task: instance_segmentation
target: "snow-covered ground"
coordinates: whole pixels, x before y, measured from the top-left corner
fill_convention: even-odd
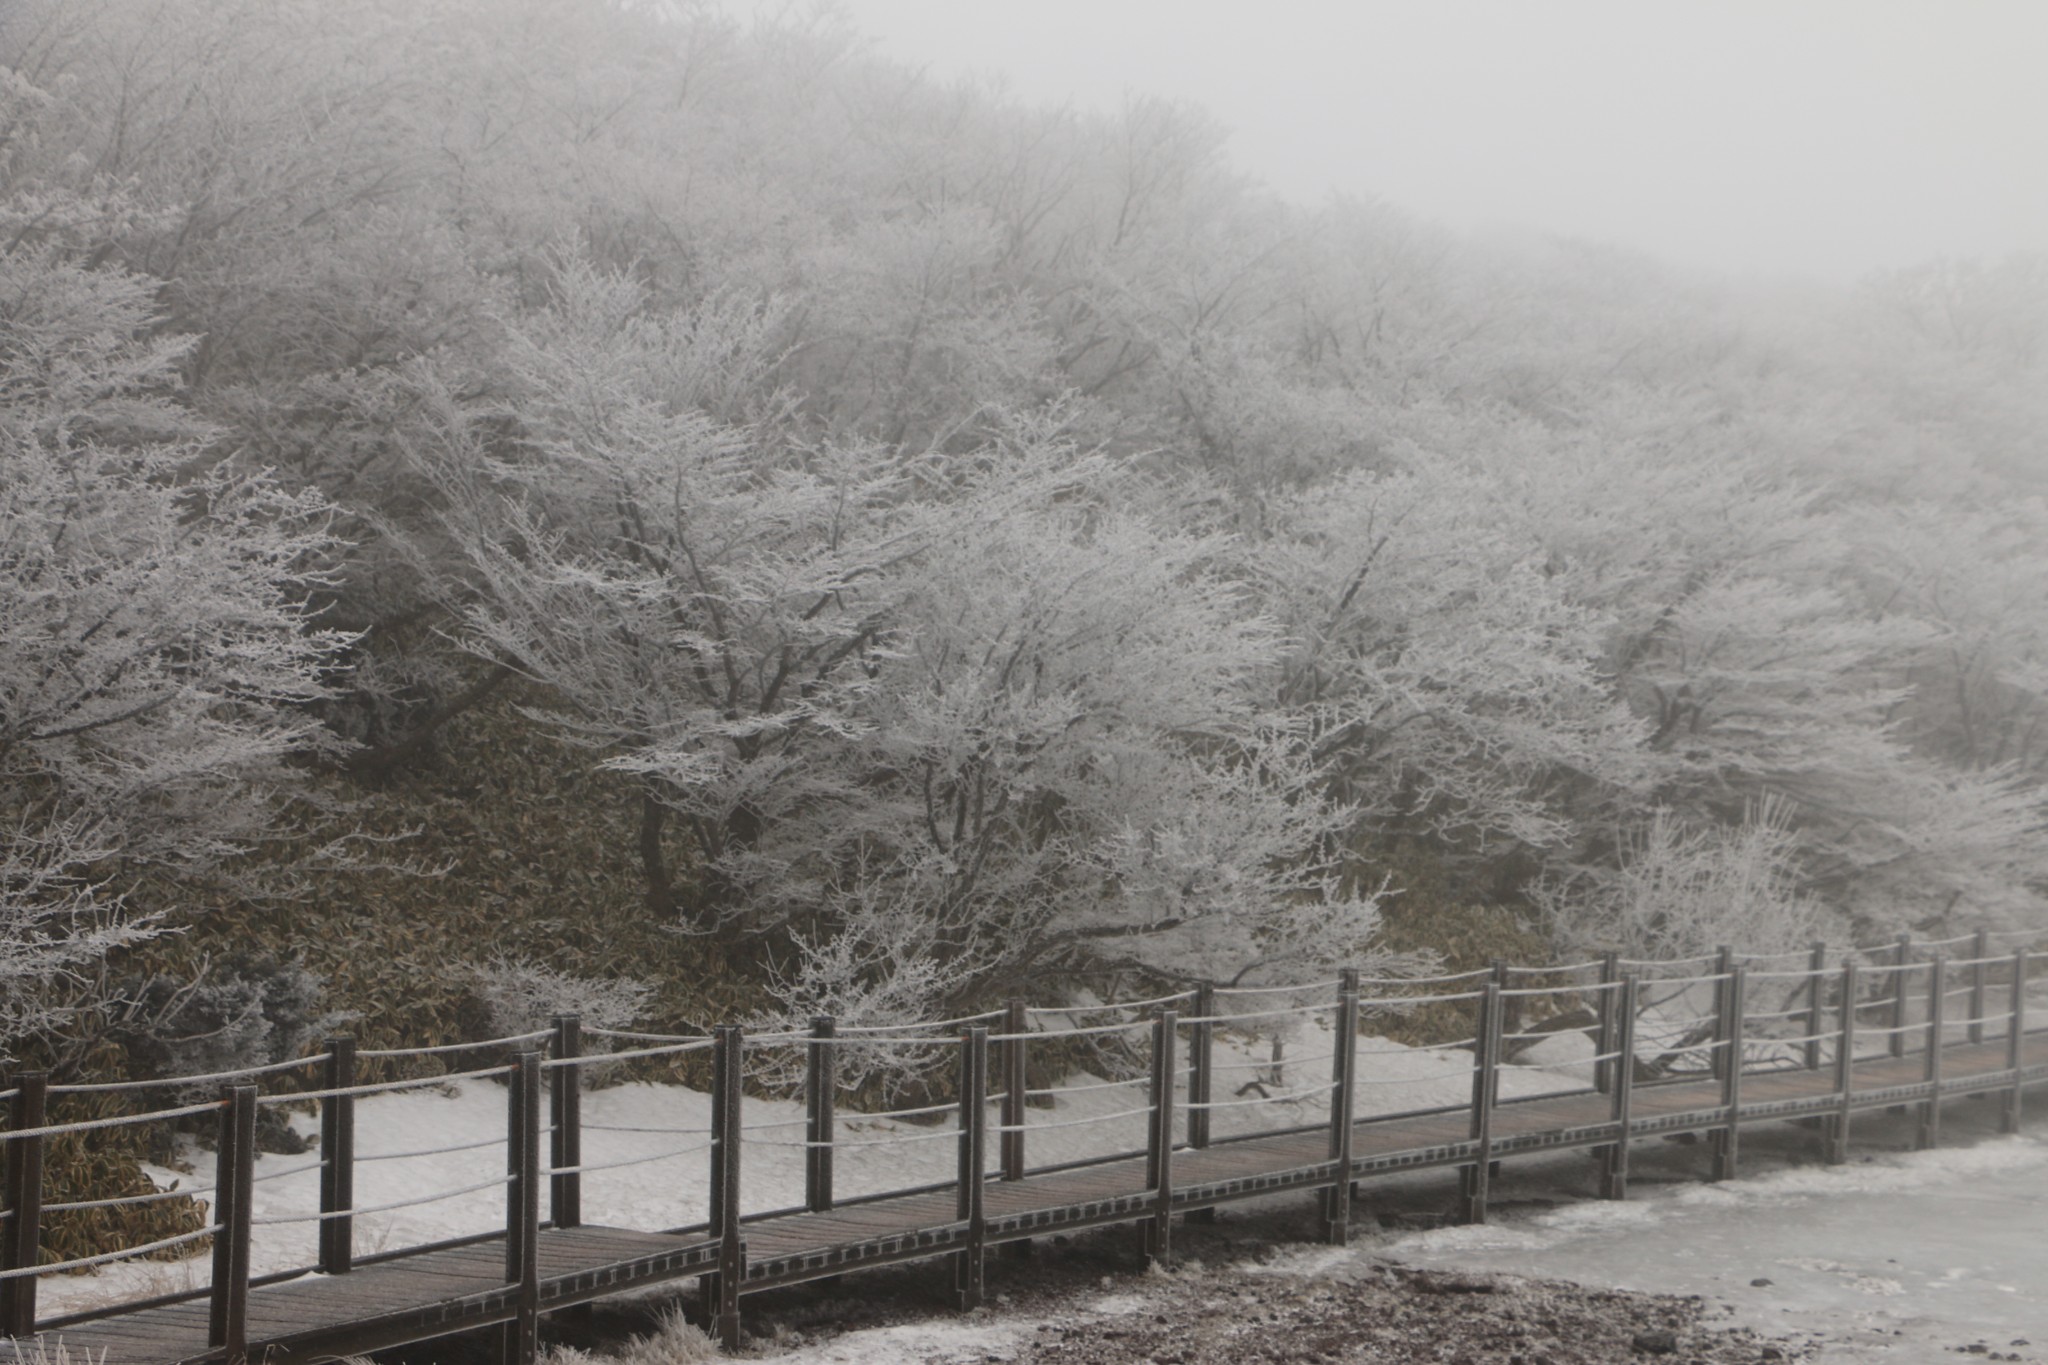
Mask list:
[[[1413,1264],[1560,1278],[1602,1287],[1699,1295],[1731,1305],[1731,1319],[1767,1332],[1820,1331],[1839,1339],[1813,1359],[1832,1362],[1931,1361],[1976,1342],[2003,1353],[2024,1340],[2023,1358],[2048,1359],[2048,1136],[2048,1106],[2038,1094],[2028,1109],[2034,1135],[1996,1136],[1993,1105],[1966,1102],[1945,1107],[1945,1147],[1925,1153],[1899,1150],[1910,1141],[1910,1118],[1862,1118],[1849,1165],[1785,1164],[1795,1140],[1789,1127],[1749,1165],[1758,1173],[1726,1184],[1637,1182],[1627,1203],[1577,1202],[1486,1226],[1444,1228],[1380,1241],[1363,1251]],[[1697,1176],[1702,1148],[1655,1153]]]

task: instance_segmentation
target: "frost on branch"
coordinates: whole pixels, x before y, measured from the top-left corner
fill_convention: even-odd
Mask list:
[[[947,498],[909,514],[918,553],[899,568],[902,597],[864,714],[870,722],[838,752],[841,777],[864,795],[829,824],[795,821],[784,830],[786,855],[820,888],[808,907],[787,903],[779,912],[830,937],[894,946],[872,963],[829,953],[805,958],[792,984],[796,996],[819,998],[861,989],[928,959],[963,1003],[971,983],[1097,978],[1119,971],[1175,980],[1235,975],[1263,962],[1298,971],[1357,958],[1377,919],[1372,898],[1345,894],[1335,852],[1354,813],[1327,801],[1301,732],[1265,709],[1280,642],[1231,576],[1228,537],[1165,530],[1119,510],[1126,471],[1037,430],[955,465]],[[919,925],[925,942],[905,942],[901,924]]]
[[[1622,837],[1618,865],[1551,879],[1534,888],[1533,897],[1548,915],[1561,941],[1575,952],[1614,950],[1635,959],[1684,959],[1710,955],[1722,944],[1739,945],[1743,953],[1764,956],[1800,949],[1819,939],[1841,940],[1825,907],[1799,890],[1798,837],[1791,828],[1792,807],[1781,799],[1752,805],[1740,826],[1691,825],[1675,811],[1661,807]]]
[[[172,399],[180,342],[138,340],[150,320],[150,282],[121,272],[83,269],[42,248],[19,247],[0,255],[0,630],[0,916],[0,941],[9,965],[0,1000],[0,1039],[46,1023],[56,989],[111,948],[152,930],[124,910],[123,880],[152,868],[187,874],[208,871],[264,833],[294,783],[287,757],[321,742],[304,704],[326,695],[325,672],[341,639],[314,628],[307,603],[332,548],[322,500],[206,459],[205,436]]]
[[[1316,727],[1316,745],[1344,798],[1387,827],[1425,832],[1449,844],[1518,844],[1546,851],[1570,845],[1584,792],[1637,796],[1648,786],[1641,727],[1600,676],[1606,615],[1572,599],[1548,568],[1540,542],[1516,529],[1502,490],[1466,471],[1437,467],[1398,475],[1352,474],[1278,505],[1281,533],[1261,548],[1257,564],[1294,640],[1285,659],[1284,697]]]
[[[564,315],[526,334],[516,441],[501,458],[452,450],[437,470],[471,573],[467,618],[474,649],[550,687],[561,703],[540,716],[643,784],[642,857],[657,910],[686,898],[664,848],[672,829],[684,836],[690,922],[790,937],[785,1000],[791,1011],[862,1012],[876,999],[900,1003],[938,983],[957,999],[990,982],[1132,970],[1182,976],[1350,955],[1372,930],[1373,899],[1343,893],[1335,852],[1355,812],[1329,803],[1305,731],[1269,713],[1280,637],[1235,576],[1230,538],[1158,525],[1137,472],[1065,439],[1057,416],[995,418],[981,447],[945,457],[865,445],[757,447],[752,431],[716,420],[663,384],[647,353],[671,354],[699,329],[688,316],[623,319],[604,277],[566,272]]]
[[[642,783],[641,857],[652,909],[663,916],[683,907],[667,847],[679,829],[693,865],[711,870],[695,887],[689,917],[709,928],[746,902],[745,869],[771,833],[796,814],[855,798],[826,773],[830,755],[865,723],[859,710],[885,645],[896,567],[907,553],[893,513],[905,481],[895,455],[872,447],[754,450],[749,431],[711,418],[695,405],[717,395],[678,359],[706,345],[721,355],[742,342],[702,318],[635,316],[611,278],[564,268],[557,316],[519,336],[515,393],[504,419],[518,431],[501,458],[485,457],[481,435],[450,445],[431,469],[449,506],[445,525],[469,570],[461,607],[472,650],[551,688],[559,703],[534,715]]]
[[[511,1037],[548,1029],[556,1014],[576,1014],[585,1026],[606,1029],[627,1029],[639,1021],[653,988],[640,980],[622,977],[597,978],[575,975],[540,963],[499,955],[479,964],[458,969],[456,976],[466,981],[487,1012],[487,1026],[493,1036]]]

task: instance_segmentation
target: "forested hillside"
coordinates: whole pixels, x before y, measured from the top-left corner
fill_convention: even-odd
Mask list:
[[[370,1033],[569,991],[630,1014],[637,976],[664,1017],[769,1007],[876,1019],[1113,978],[1272,979],[1454,943],[1475,915],[1641,956],[2042,923],[2048,883],[2048,260],[1925,263],[1836,291],[1701,278],[1581,242],[1453,235],[1381,202],[1291,205],[1230,170],[1201,111],[1135,99],[1115,115],[1041,109],[918,76],[831,21],[744,27],[685,5],[509,0],[15,0],[0,21],[0,1019],[9,1039],[158,1037],[275,1050],[326,1011],[358,1011]]]

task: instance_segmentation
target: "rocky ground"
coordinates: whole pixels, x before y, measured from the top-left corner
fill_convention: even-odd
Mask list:
[[[1600,1365],[1658,1359],[1726,1365],[1802,1359],[1806,1343],[1762,1340],[1746,1329],[1716,1329],[1712,1307],[1700,1301],[1596,1291],[1556,1282],[1424,1272],[1370,1265],[1342,1277],[1249,1275],[1234,1269],[1170,1278],[1145,1290],[1127,1313],[1043,1326],[1029,1345],[1007,1359],[1049,1365],[1250,1365],[1320,1365],[1324,1362],[1443,1362],[1447,1365]]]

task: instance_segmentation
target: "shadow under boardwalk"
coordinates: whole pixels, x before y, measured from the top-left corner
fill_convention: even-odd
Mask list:
[[[315,1275],[251,1291],[247,1310],[250,1360],[307,1360],[362,1353],[510,1320],[516,1309],[517,1289],[506,1282],[504,1240],[498,1238],[363,1266],[341,1276]],[[538,1243],[542,1309],[560,1308],[644,1284],[699,1272],[715,1258],[716,1246],[700,1233],[688,1238],[603,1227],[543,1230]],[[149,1307],[52,1332],[74,1354],[82,1348],[109,1365],[196,1360],[220,1354],[208,1349],[209,1307],[204,1301]]]

